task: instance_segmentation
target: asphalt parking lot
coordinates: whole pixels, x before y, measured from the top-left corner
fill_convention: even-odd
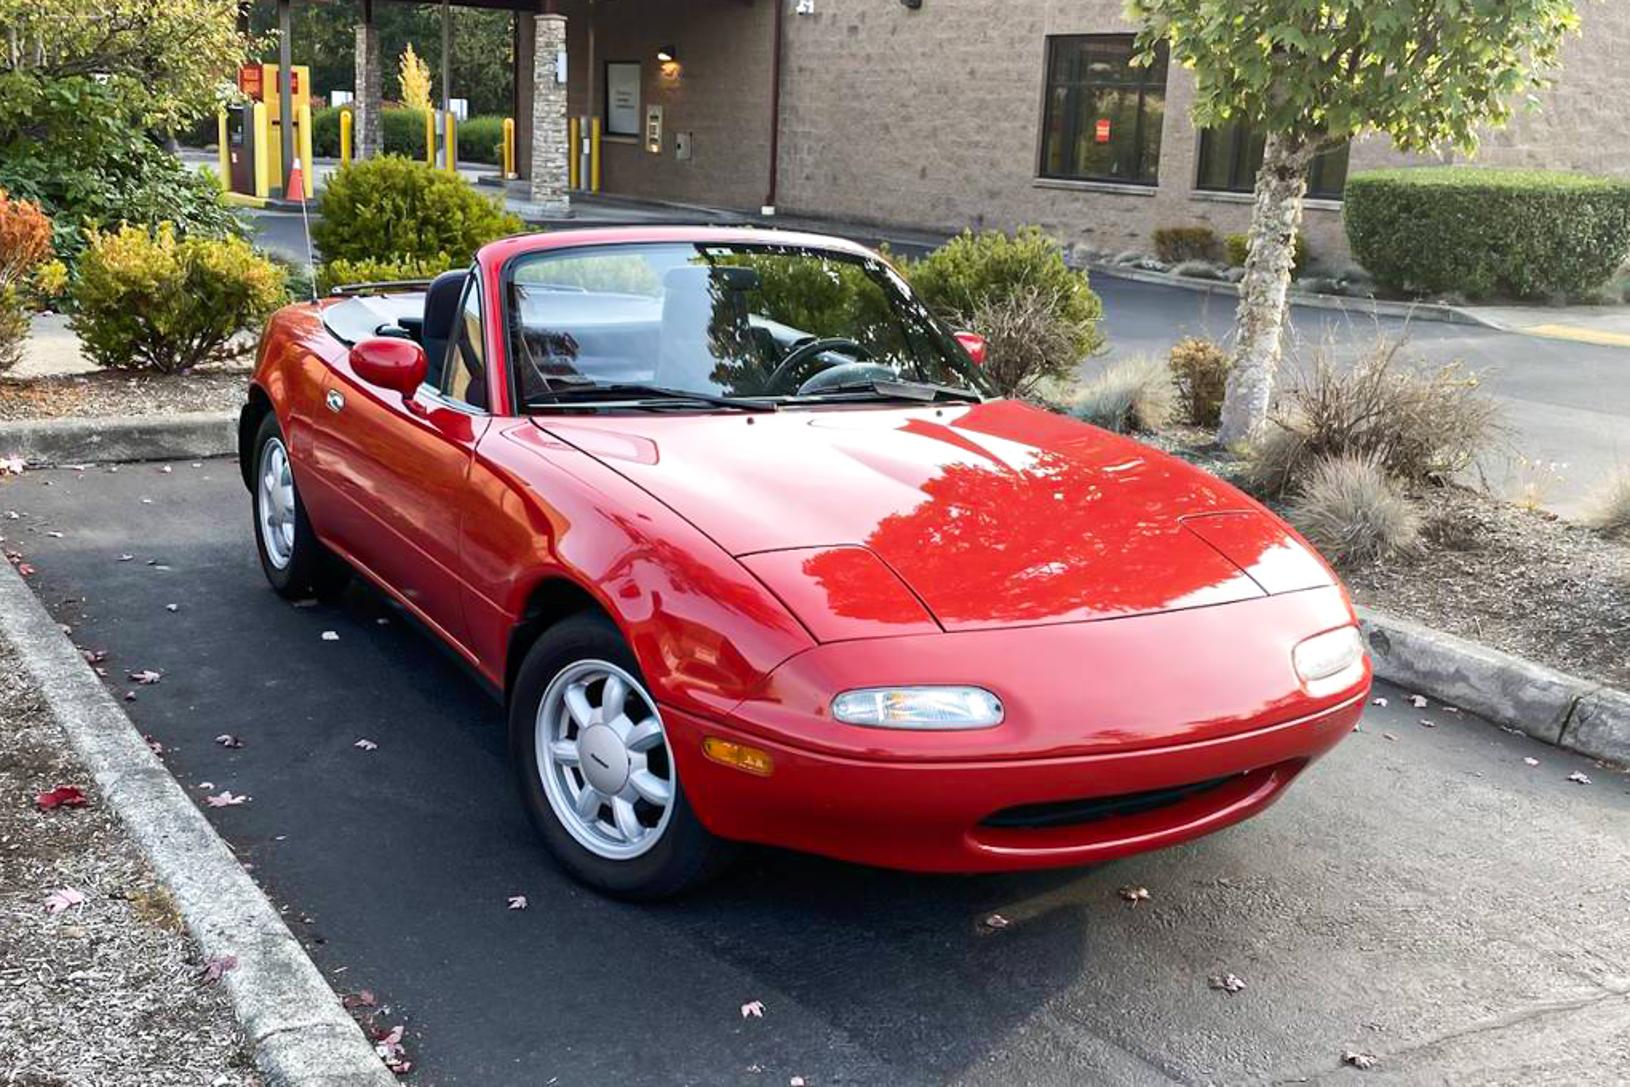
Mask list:
[[[500,712],[463,672],[372,591],[355,585],[342,602],[295,608],[273,595],[259,574],[237,465],[219,461],[33,472],[0,484],[0,534],[38,570],[29,580],[80,645],[105,650],[111,684],[193,796],[225,788],[252,801],[207,811],[340,992],[369,988],[407,1030],[414,1082],[426,1084],[834,1084],[1020,1084],[1376,1080],[1476,1083],[1621,1083],[1630,1069],[1630,777],[1436,706],[1419,711],[1398,691],[1265,815],[1207,840],[1094,870],[983,878],[915,877],[766,851],[693,898],[651,908],[609,903],[567,881],[537,846],[512,794]],[[1208,977],[1232,973],[1246,984],[1234,994],[1209,987]],[[1368,1073],[1342,1066],[1345,1051],[1378,1057]],[[138,687],[123,678],[139,668],[162,672],[160,683]],[[1139,905],[1117,895],[1130,885],[1150,891]],[[242,738],[240,749],[212,742],[222,732]],[[749,1001],[762,1001],[763,1018],[742,1017]]]

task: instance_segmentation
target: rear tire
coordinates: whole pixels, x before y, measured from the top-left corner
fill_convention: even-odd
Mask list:
[[[585,611],[549,628],[528,651],[517,676],[509,711],[511,749],[522,803],[537,833],[556,860],[572,877],[609,896],[650,901],[675,895],[707,881],[727,866],[735,847],[707,832],[691,810],[680,782],[659,711],[640,674],[636,660],[613,623],[602,615]]]
[[[288,450],[275,414],[268,412],[261,422],[255,438],[251,501],[255,539],[262,569],[273,590],[285,598],[298,599],[311,596],[330,597],[342,592],[350,578],[350,570],[317,539],[294,481]]]

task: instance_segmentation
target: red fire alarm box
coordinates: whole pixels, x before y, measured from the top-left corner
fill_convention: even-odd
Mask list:
[[[1101,118],[1096,121],[1095,130],[1095,142],[1100,144],[1109,143],[1111,134],[1111,123],[1109,119],[1105,118]]]

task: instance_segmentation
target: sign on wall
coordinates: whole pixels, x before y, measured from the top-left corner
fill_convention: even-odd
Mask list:
[[[641,65],[637,62],[607,62],[606,67],[606,88],[605,131],[607,135],[637,137],[642,134],[640,102],[641,98]]]

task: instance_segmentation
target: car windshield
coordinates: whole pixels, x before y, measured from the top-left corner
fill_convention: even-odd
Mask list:
[[[535,408],[653,395],[696,394],[697,404],[718,407],[723,397],[785,403],[946,396],[974,399],[989,391],[964,351],[890,268],[876,259],[815,247],[708,243],[625,243],[537,253],[520,259],[511,269],[507,316],[513,375],[520,404]]]

